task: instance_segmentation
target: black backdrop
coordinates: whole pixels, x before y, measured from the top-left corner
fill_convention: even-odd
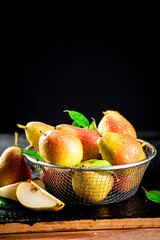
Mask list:
[[[19,131],[16,126],[17,123],[25,124],[30,121],[36,120],[55,125],[62,123],[72,123],[67,113],[62,113],[65,109],[78,111],[84,114],[88,118],[94,117],[99,122],[102,116],[102,112],[108,109],[117,110],[129,120],[137,130],[160,130],[159,103],[159,90],[158,33],[157,28],[148,19],[148,22],[133,24],[128,27],[117,26],[111,30],[101,25],[87,26],[68,26],[62,27],[53,25],[51,29],[40,25],[35,25],[21,24],[19,19],[18,24],[10,22],[2,35],[3,42],[2,47],[3,53],[2,57],[1,88],[1,117],[0,132],[10,132]]]

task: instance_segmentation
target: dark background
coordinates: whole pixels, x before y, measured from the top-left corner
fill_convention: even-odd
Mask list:
[[[134,20],[127,25],[120,24],[118,18],[115,26],[108,28],[108,24],[90,24],[88,25],[74,24],[74,19],[71,24],[60,26],[53,22],[52,27],[50,27],[45,23],[37,21],[32,24],[26,21],[10,19],[9,23],[2,33],[2,47],[1,94],[0,98],[1,108],[1,117],[0,132],[8,132],[23,131],[16,127],[16,123],[26,124],[30,121],[41,121],[53,125],[72,122],[67,113],[62,113],[65,109],[78,111],[84,114],[89,120],[93,117],[99,122],[102,117],[102,111],[111,110],[117,110],[130,121],[137,130],[160,130],[159,103],[159,43],[157,22],[149,15],[139,21]]]

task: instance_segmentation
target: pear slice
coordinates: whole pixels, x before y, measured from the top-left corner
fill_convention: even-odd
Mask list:
[[[17,188],[16,194],[18,199],[21,204],[27,208],[38,211],[56,211],[61,210],[64,206],[65,204],[61,201],[40,187],[35,183],[31,180],[28,180],[28,181],[20,183]]]
[[[34,182],[43,189],[45,189],[45,185],[43,181],[42,180],[38,178],[35,178],[31,180]]]
[[[0,188],[0,196],[6,198],[12,199],[13,200],[18,201],[16,194],[16,192],[18,185],[22,182],[19,182],[15,183],[8,185],[5,186]]]
[[[13,200],[18,201],[18,199],[16,195],[16,191],[19,184],[23,182],[22,181],[8,185],[5,186],[0,188],[0,196],[6,198],[12,199]],[[45,189],[45,185],[43,181],[41,180],[42,179],[36,178],[32,180],[42,188]]]

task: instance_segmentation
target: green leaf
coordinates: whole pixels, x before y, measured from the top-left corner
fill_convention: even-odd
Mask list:
[[[89,121],[88,120],[83,114],[76,111],[64,110],[64,112],[68,112],[71,118],[72,119],[78,124],[84,128],[89,128]]]
[[[90,168],[94,168],[97,167],[95,168],[102,167],[106,167],[111,166],[111,163],[109,161],[105,160],[96,160],[91,164],[89,166]]]
[[[110,162],[106,160],[99,160],[95,159],[91,159],[89,160],[88,160],[81,162],[79,166],[81,167],[86,163],[91,162],[91,164],[87,167],[91,168],[95,168],[106,167],[112,166]],[[100,171],[95,171],[93,172],[97,173],[101,175],[105,175],[112,174],[114,173],[111,171],[107,171],[104,170]]]
[[[0,206],[6,206],[7,204],[6,200],[2,197],[0,195]]]
[[[74,120],[72,124],[72,126],[78,127],[81,128],[81,126]]]
[[[111,166],[111,163],[109,161],[105,160],[96,160],[96,161],[92,163],[89,167],[92,168],[98,168],[107,167]],[[112,174],[112,171],[94,171],[99,174],[104,175]]]
[[[147,191],[144,187],[142,187],[145,192],[147,198],[152,201],[156,203],[160,203],[160,191],[156,190]]]
[[[23,154],[33,157],[38,161],[42,161],[42,159],[40,155],[36,152],[30,150],[24,149],[20,147],[19,148],[23,151],[19,153],[15,153],[18,154]]]
[[[150,200],[156,203],[160,203],[160,191],[154,190],[150,190],[152,191],[147,191],[146,193],[146,197]]]

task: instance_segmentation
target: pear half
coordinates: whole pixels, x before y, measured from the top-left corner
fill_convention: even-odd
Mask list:
[[[22,183],[22,181],[16,183],[14,183],[0,188],[0,196],[6,198],[11,199],[17,201],[18,201],[18,199],[16,193],[17,188],[20,183]],[[45,185],[43,181],[40,179],[36,178],[32,180],[42,188],[45,189]]]
[[[64,206],[65,204],[61,201],[40,187],[35,183],[31,180],[28,180],[28,181],[20,183],[17,188],[16,194],[18,199],[21,204],[27,208],[38,211],[57,211],[61,210]]]

